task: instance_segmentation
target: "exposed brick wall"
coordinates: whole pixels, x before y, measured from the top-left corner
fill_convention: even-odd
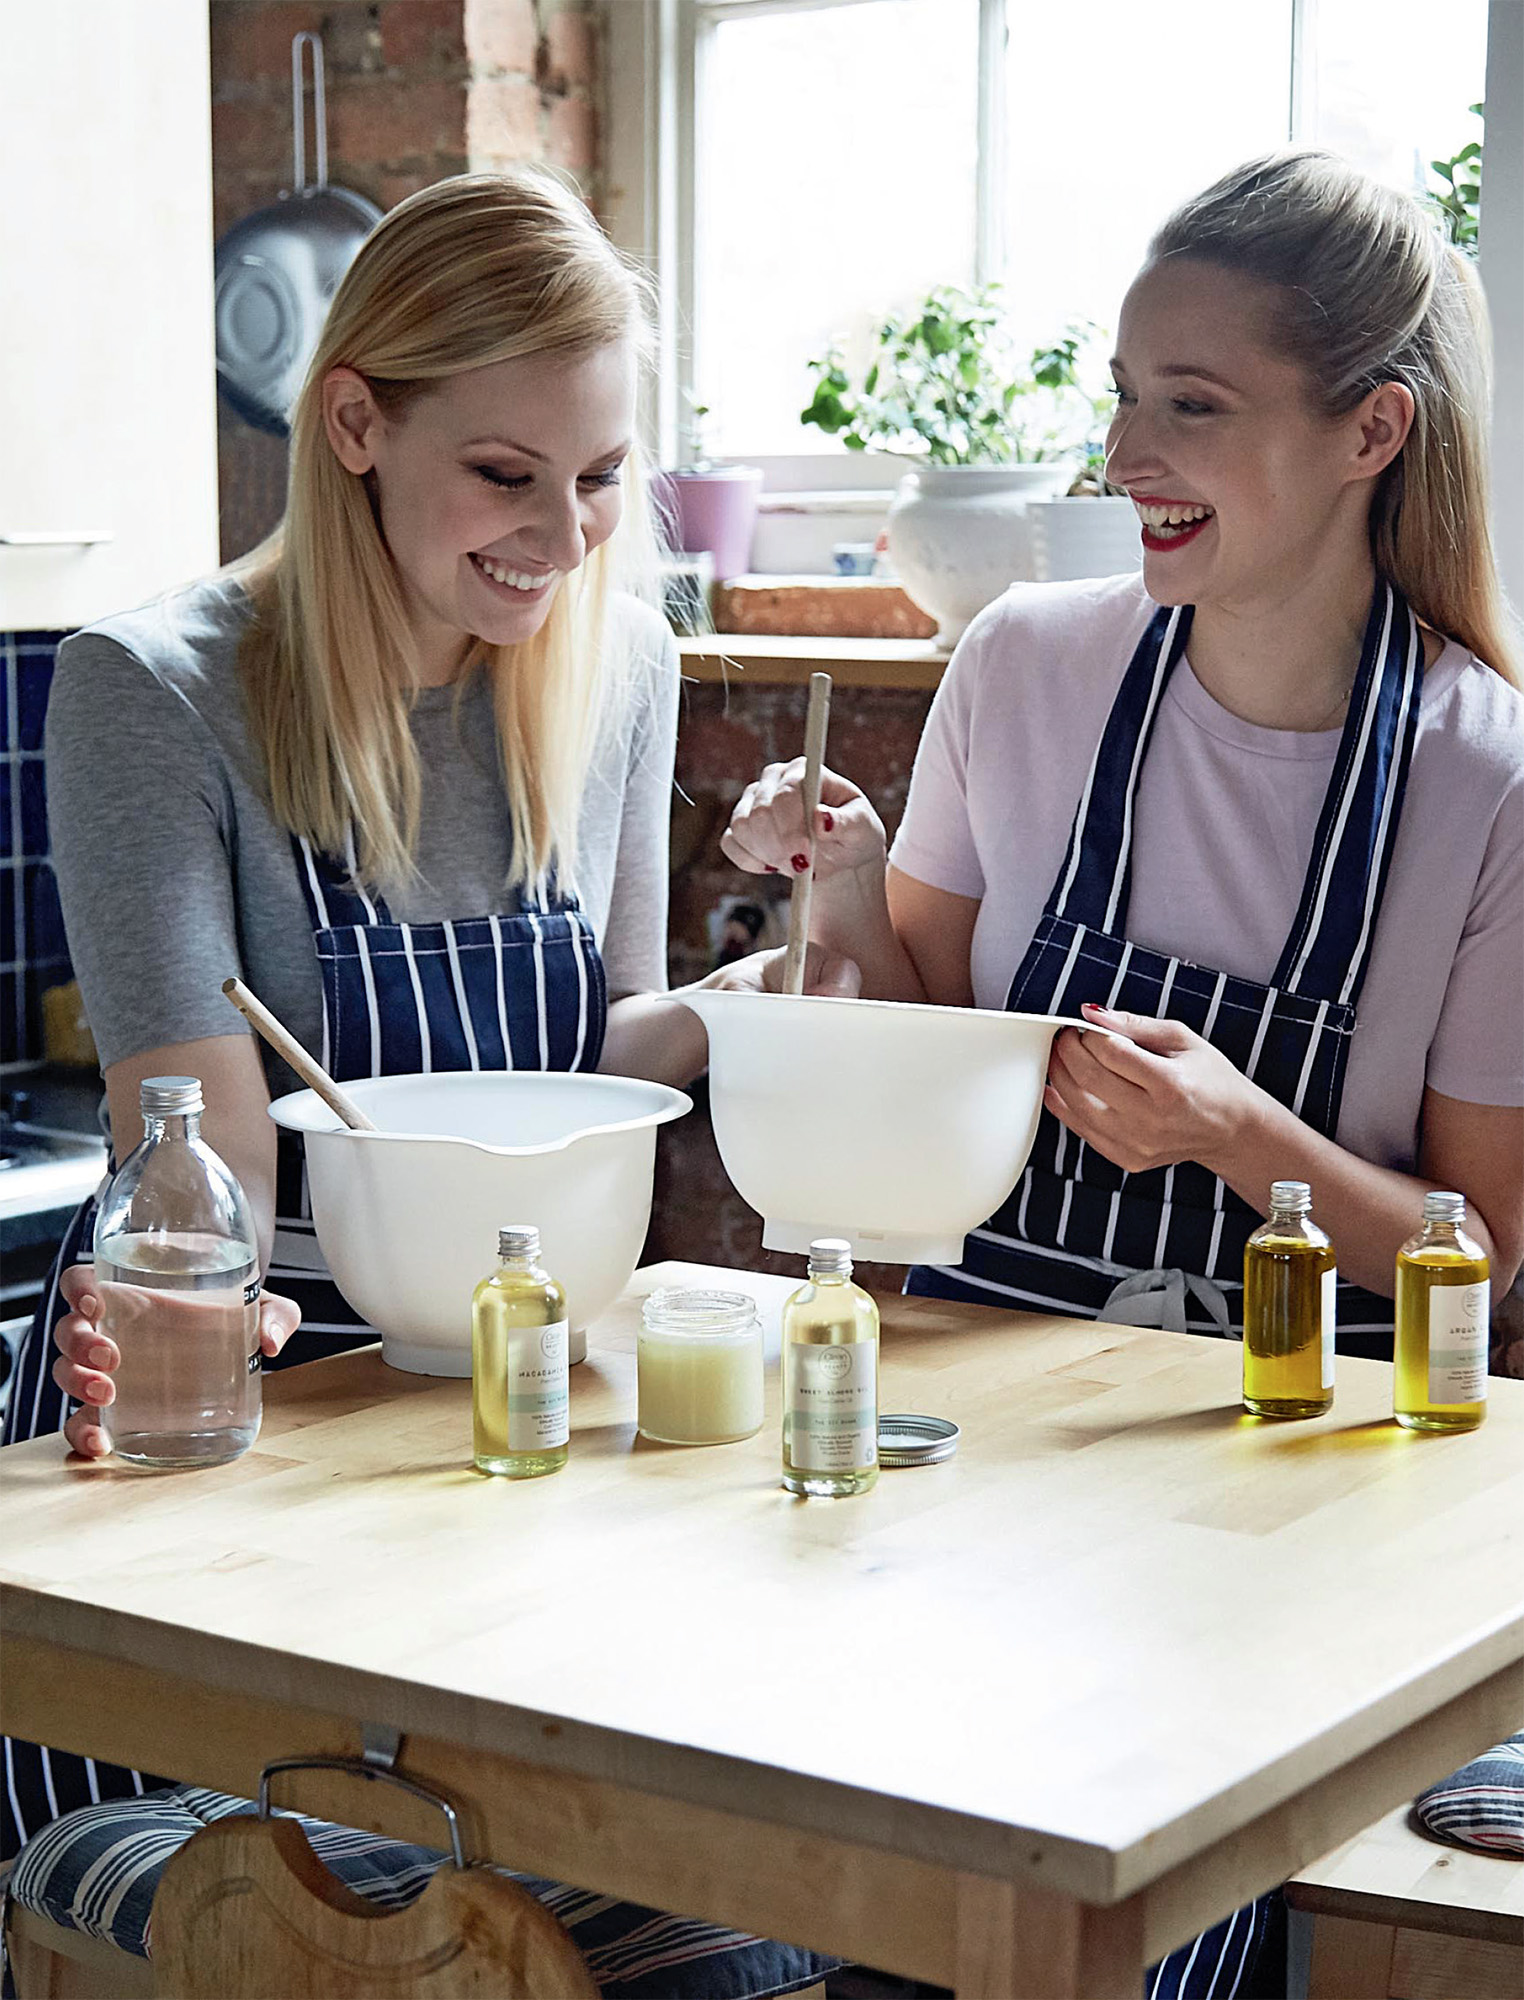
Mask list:
[[[218,233],[292,184],[290,45],[294,34],[309,29],[323,35],[328,105],[329,178],[388,208],[418,188],[455,173],[496,168],[526,159],[546,161],[573,173],[590,199],[597,200],[598,138],[595,113],[599,12],[594,0],[211,0],[211,70],[215,226]],[[218,428],[223,558],[246,551],[275,524],[283,503],[286,451],[281,441],[260,435],[224,407]]]

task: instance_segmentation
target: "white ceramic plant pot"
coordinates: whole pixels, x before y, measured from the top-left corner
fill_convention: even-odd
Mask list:
[[[911,598],[939,621],[938,644],[953,646],[975,614],[1015,581],[1036,579],[1027,511],[1028,502],[1063,494],[1076,475],[1076,463],[1067,460],[1008,466],[926,466],[905,476],[891,505],[888,520],[888,552],[893,569]]]
[[[381,1333],[383,1359],[409,1372],[457,1376],[471,1374],[471,1301],[475,1286],[493,1267],[499,1227],[528,1222],[541,1230],[545,1266],[566,1288],[573,1361],[586,1356],[586,1327],[618,1297],[634,1271],[646,1234],[651,1206],[656,1128],[692,1108],[687,1095],[663,1085],[596,1073],[454,1072],[350,1081],[343,1088],[380,1129],[352,1131],[309,1089],[280,1098],[269,1109],[277,1125],[303,1133],[313,1214],[320,1249],[343,1296]]]
[[[710,1113],[721,1158],[739,1193],[764,1219],[764,1247],[802,1253],[817,1236],[845,1237],[862,1259],[891,1263],[958,1263],[966,1232],[991,1216],[1017,1184],[1035,1137],[1053,1036],[1072,1020],[989,1010],[745,992],[693,990],[680,995],[709,1032]]]
[[[1137,512],[1129,498],[1109,495],[1068,497],[1033,501],[1027,511],[1031,532],[1035,575],[1040,582],[1112,576],[1140,569],[1142,550]]]

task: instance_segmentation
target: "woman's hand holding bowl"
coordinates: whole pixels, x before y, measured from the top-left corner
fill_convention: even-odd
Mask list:
[[[803,991],[806,996],[854,999],[860,997],[862,982],[860,969],[854,961],[813,941],[806,948]],[[787,948],[779,948],[750,954],[726,966],[700,983],[716,990],[781,993]]]
[[[1086,1005],[1085,1019],[1112,1033],[1091,1035],[1066,1029],[1055,1039],[1044,1097],[1046,1108],[1091,1146],[1130,1174],[1193,1159],[1221,1172],[1237,1135],[1261,1094],[1225,1055],[1180,1022]]]

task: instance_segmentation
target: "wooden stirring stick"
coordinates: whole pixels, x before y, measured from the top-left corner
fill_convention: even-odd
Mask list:
[[[245,1016],[264,1039],[302,1079],[352,1130],[373,1131],[378,1128],[240,979],[231,976],[223,982],[222,991]]]
[[[805,747],[804,802],[808,867],[794,877],[791,895],[789,931],[782,990],[785,994],[800,995],[803,989],[814,871],[814,855],[820,797],[821,771],[824,759],[832,686],[831,675],[818,671],[810,676]]]

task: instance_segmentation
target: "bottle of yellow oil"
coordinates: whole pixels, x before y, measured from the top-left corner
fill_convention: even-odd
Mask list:
[[[566,1464],[569,1450],[568,1325],[565,1292],[540,1264],[541,1246],[538,1228],[521,1225],[500,1229],[498,1268],[477,1286],[473,1301],[473,1391],[474,1465],[481,1471],[517,1479],[553,1473]]]
[[[838,1239],[819,1239],[810,1246],[807,1282],[786,1301],[782,1316],[783,1486],[794,1494],[839,1497],[866,1492],[877,1479],[879,1314],[873,1298],[853,1283],[850,1244]]]
[[[1311,1218],[1311,1190],[1306,1182],[1285,1180],[1272,1183],[1269,1217],[1249,1238],[1245,1252],[1243,1401],[1250,1413],[1272,1418],[1307,1418],[1324,1414],[1333,1403],[1337,1271],[1331,1239]]]
[[[1423,1228],[1402,1246],[1396,1263],[1394,1413],[1399,1425],[1419,1431],[1460,1431],[1477,1428],[1485,1418],[1490,1307],[1490,1266],[1484,1251],[1465,1230],[1465,1196],[1454,1192],[1429,1192],[1424,1197]]]

